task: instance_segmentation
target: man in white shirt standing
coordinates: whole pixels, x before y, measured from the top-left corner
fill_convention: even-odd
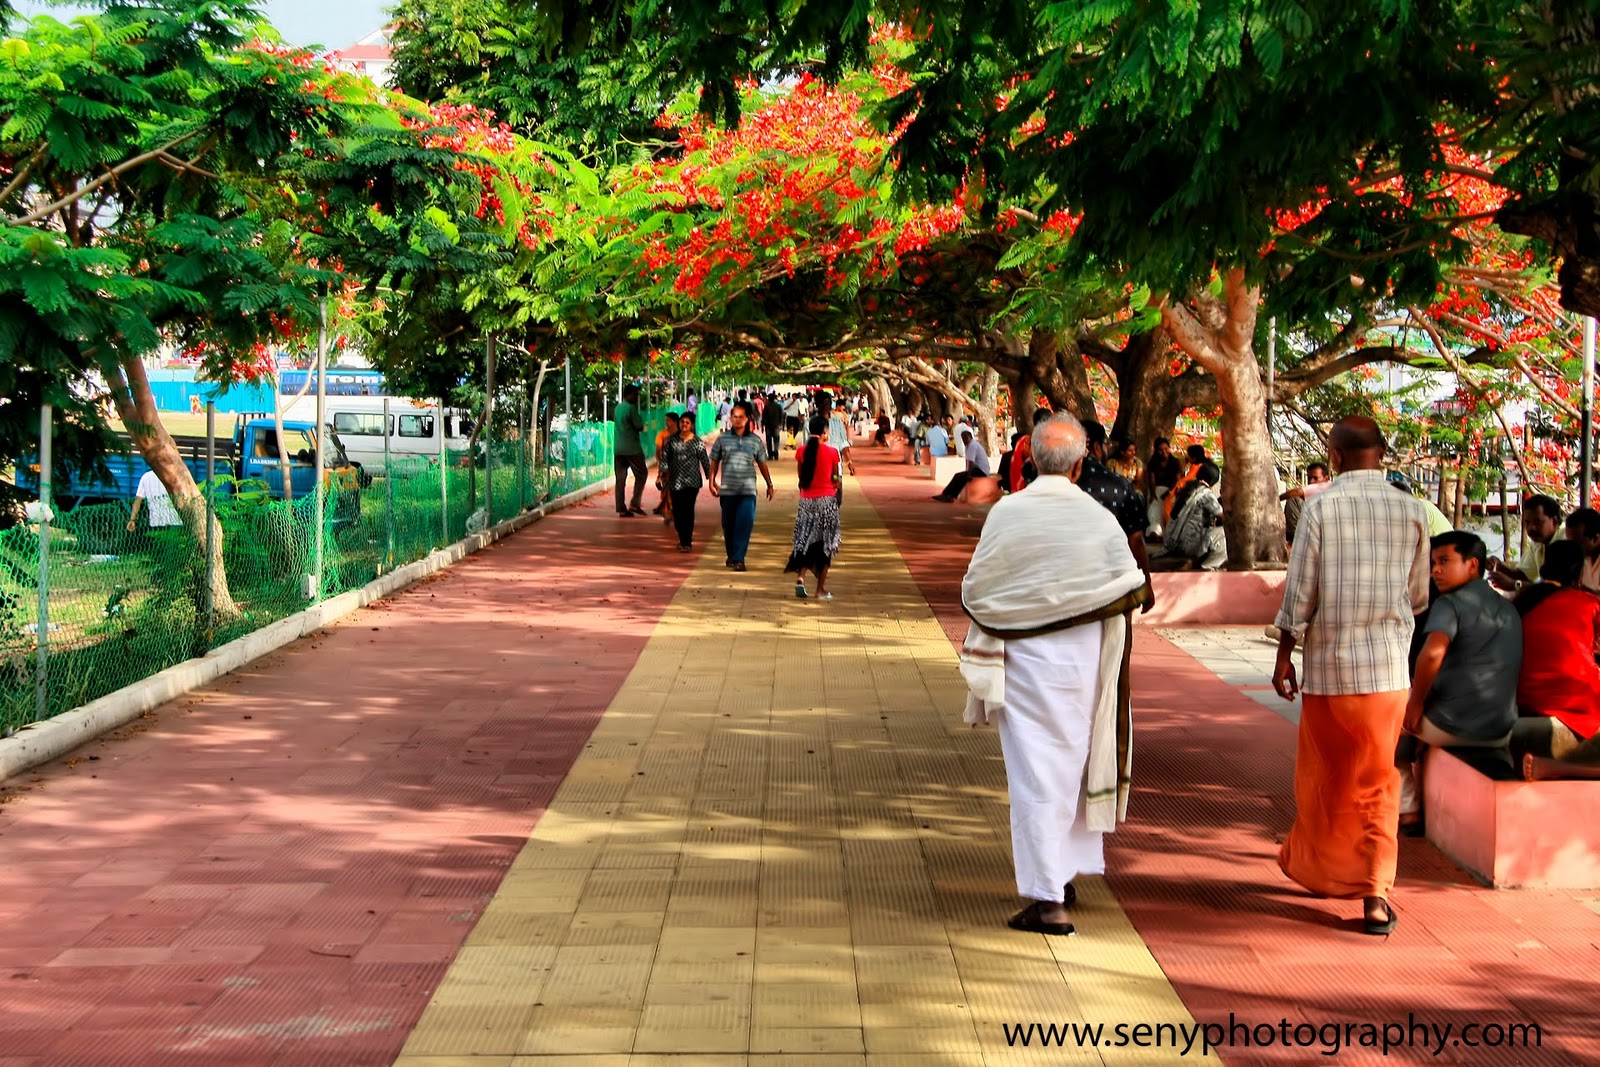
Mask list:
[[[126,527],[129,532],[135,530],[141,503],[146,507],[148,524],[153,530],[181,526],[182,519],[172,502],[167,489],[153,470],[147,470],[139,480],[130,516]]]
[[[932,499],[947,503],[953,503],[962,490],[972,478],[989,476],[991,472],[990,463],[986,451],[969,430],[962,430],[961,437],[967,469],[954,475],[941,493],[934,495]]]

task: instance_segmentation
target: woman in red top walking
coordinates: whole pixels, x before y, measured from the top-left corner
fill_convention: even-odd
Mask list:
[[[1523,617],[1524,654],[1517,697],[1522,716],[1515,727],[1513,743],[1525,749],[1523,775],[1530,780],[1550,778],[1600,778],[1600,667],[1595,660],[1600,648],[1600,596],[1578,586],[1584,558],[1580,545],[1559,540],[1548,545],[1539,583],[1524,589],[1515,602]]]
[[[839,451],[826,443],[828,419],[820,415],[810,422],[810,435],[798,457],[800,494],[793,534],[792,553],[784,573],[796,573],[795,597],[803,599],[809,596],[804,580],[805,571],[810,570],[817,575],[816,598],[830,601],[833,595],[826,590],[827,573],[841,542],[840,508],[839,491],[841,484]]]

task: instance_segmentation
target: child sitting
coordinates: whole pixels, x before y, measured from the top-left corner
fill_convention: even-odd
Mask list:
[[[1404,724],[1406,733],[1396,757],[1402,773],[1400,831],[1413,836],[1422,831],[1423,818],[1417,772],[1424,745],[1485,748],[1505,748],[1516,720],[1516,692],[1523,652],[1522,622],[1515,608],[1485,581],[1486,547],[1479,537],[1464,531],[1450,531],[1431,538],[1431,576],[1439,595],[1428,612],[1421,651],[1417,658]]]

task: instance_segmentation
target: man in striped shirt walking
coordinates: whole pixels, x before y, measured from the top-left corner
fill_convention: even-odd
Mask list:
[[[1305,675],[1296,767],[1296,819],[1280,850],[1279,864],[1289,877],[1321,897],[1364,900],[1364,931],[1387,935],[1397,921],[1388,900],[1397,867],[1400,777],[1393,761],[1410,688],[1407,657],[1415,615],[1427,607],[1430,563],[1426,513],[1417,499],[1389,488],[1382,467],[1386,444],[1375,422],[1362,416],[1337,421],[1329,435],[1329,457],[1338,474],[1333,486],[1305,503],[1290,559],[1283,604],[1275,622],[1282,633],[1272,683],[1280,696],[1290,701],[1302,690],[1290,655],[1298,639],[1305,642]]]

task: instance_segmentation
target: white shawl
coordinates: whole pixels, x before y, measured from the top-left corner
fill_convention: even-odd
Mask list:
[[[1110,512],[1065,477],[1044,475],[1023,491],[1003,499],[992,508],[963,582],[963,606],[974,622],[960,650],[960,669],[969,686],[965,722],[988,722],[990,712],[1003,707],[1005,696],[1005,633],[1018,640],[1027,632],[1055,629],[1059,623],[1113,607],[1144,587],[1144,575],[1137,567],[1122,530]],[[1126,816],[1131,750],[1131,730],[1119,730],[1130,616],[1121,611],[1103,619],[1098,693],[1092,721],[1087,778],[1087,828],[1108,833]]]

